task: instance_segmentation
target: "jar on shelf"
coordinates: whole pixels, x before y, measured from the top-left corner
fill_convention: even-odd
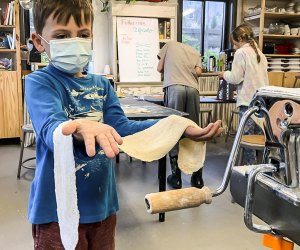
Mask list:
[[[269,42],[265,42],[263,46],[263,53],[266,54],[274,54],[275,52],[275,43]]]
[[[289,25],[284,25],[284,35],[291,35],[290,29]]]
[[[300,2],[297,2],[294,7],[296,12],[296,13],[300,13]]]
[[[0,25],[3,25],[4,23],[4,17],[2,9],[0,7]]]
[[[283,35],[285,31],[285,25],[282,23],[271,23],[269,26],[269,34],[274,34]]]
[[[161,22],[159,24],[159,39],[165,39],[164,31],[165,29],[164,24],[165,23]]]

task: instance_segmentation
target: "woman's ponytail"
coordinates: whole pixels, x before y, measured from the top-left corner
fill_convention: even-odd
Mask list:
[[[260,55],[259,55],[257,47],[255,42],[253,38],[250,38],[249,41],[250,46],[253,48],[257,56],[257,62],[260,63],[261,59]]]

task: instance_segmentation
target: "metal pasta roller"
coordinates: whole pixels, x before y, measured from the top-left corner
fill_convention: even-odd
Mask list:
[[[276,235],[288,238],[300,246],[300,186],[299,182],[300,176],[299,170],[300,166],[300,89],[268,86],[260,89],[255,95],[249,108],[242,118],[237,133],[227,165],[222,184],[213,194],[213,196],[219,196],[225,190],[230,181],[230,190],[234,201],[245,208],[244,219],[246,226],[251,230],[260,233],[264,233]],[[241,139],[246,121],[251,117],[264,121],[261,124],[264,130],[266,138],[264,154],[263,155],[263,164],[244,166],[233,166],[236,160]],[[259,217],[265,224],[254,224],[252,220],[252,215]]]

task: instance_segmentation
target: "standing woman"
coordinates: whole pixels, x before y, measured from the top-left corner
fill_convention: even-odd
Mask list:
[[[237,107],[239,107],[239,116],[241,118],[249,106],[253,96],[257,90],[261,87],[269,85],[267,70],[267,59],[258,48],[254,38],[254,35],[251,27],[245,24],[242,24],[234,29],[231,34],[231,39],[236,50],[231,71],[220,72],[218,77],[225,79],[228,83],[237,85]],[[251,118],[245,125],[244,134],[256,134],[261,133],[259,128]],[[256,160],[256,154],[254,150],[244,150],[244,164],[249,165],[255,164]]]

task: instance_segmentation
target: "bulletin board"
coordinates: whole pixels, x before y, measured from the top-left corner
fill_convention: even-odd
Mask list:
[[[152,18],[117,17],[117,28],[118,50],[119,74],[120,82],[161,82],[161,76],[157,69],[158,60],[157,55],[159,51],[158,19]]]

